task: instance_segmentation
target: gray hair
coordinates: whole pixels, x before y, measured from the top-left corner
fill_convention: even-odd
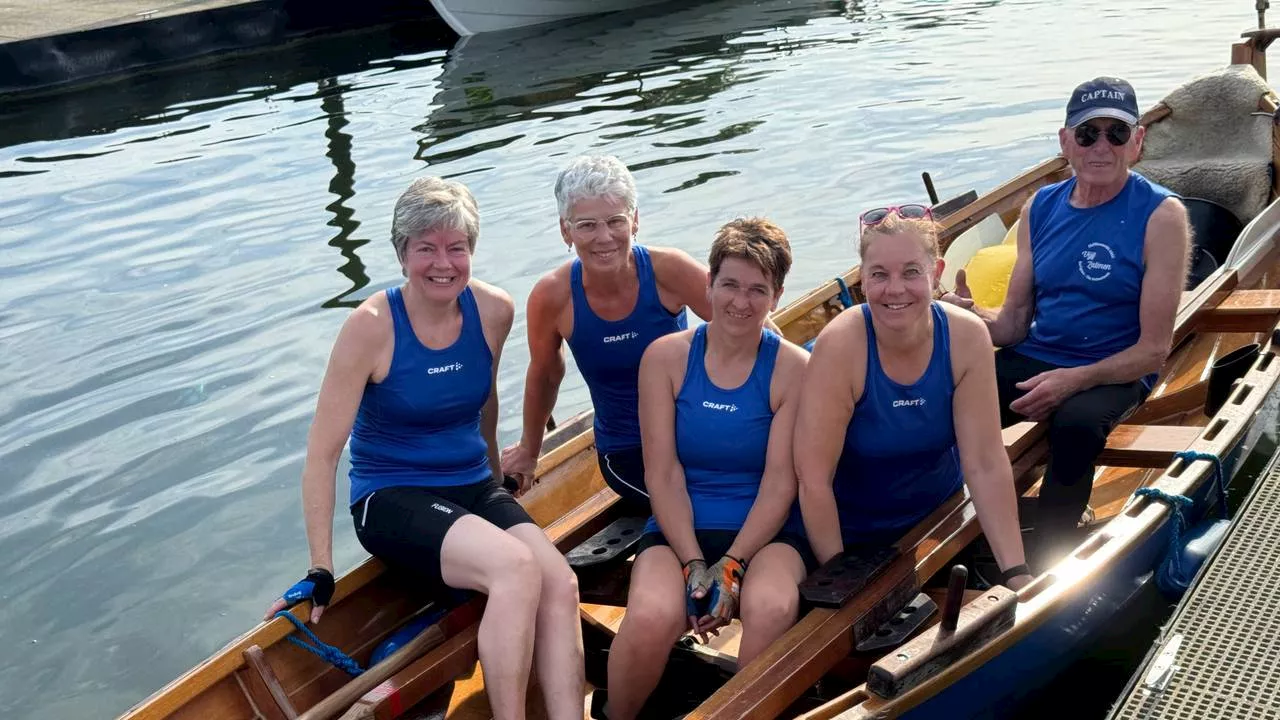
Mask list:
[[[424,177],[415,180],[395,203],[391,239],[398,257],[403,263],[408,240],[434,230],[457,230],[466,234],[470,251],[474,251],[479,232],[478,206],[470,190],[464,184],[435,177]]]
[[[630,213],[637,209],[637,191],[633,176],[624,163],[615,156],[592,155],[576,157],[559,175],[555,185],[555,193],[560,217],[567,219],[572,204],[576,201],[600,197],[607,197],[624,201]]]

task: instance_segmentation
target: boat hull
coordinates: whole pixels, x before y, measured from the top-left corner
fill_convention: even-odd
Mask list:
[[[1136,546],[1122,559],[1080,589],[1077,597],[1065,604],[1036,630],[962,679],[902,716],[911,720],[934,720],[987,719],[1008,716],[1010,709],[1036,693],[1060,674],[1101,635],[1135,605],[1140,596],[1153,590],[1156,573],[1167,552],[1172,523],[1171,516],[1161,527]],[[1258,434],[1250,431],[1224,459],[1223,468],[1228,479],[1233,479],[1240,468],[1241,458],[1248,455]],[[1211,482],[1204,482],[1193,495],[1196,512],[1188,520],[1193,524],[1204,518],[1215,497]]]
[[[434,8],[453,30],[463,36],[543,24],[580,16],[612,12],[659,3],[664,0],[431,0]]]

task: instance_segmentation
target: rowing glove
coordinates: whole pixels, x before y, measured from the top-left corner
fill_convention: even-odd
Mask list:
[[[330,571],[321,567],[314,567],[308,571],[307,576],[289,588],[282,596],[290,608],[305,599],[311,599],[314,605],[322,607],[328,605],[334,593],[335,585],[334,577]]]
[[[742,560],[726,555],[708,570],[712,583],[708,597],[708,614],[726,624],[733,618],[737,611],[746,564]]]

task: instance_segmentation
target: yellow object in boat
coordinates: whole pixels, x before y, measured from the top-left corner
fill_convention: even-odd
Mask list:
[[[965,266],[966,280],[976,304],[987,309],[1002,306],[1008,288],[1010,275],[1017,257],[1017,245],[1003,244],[983,248],[977,251]]]
[[[1020,220],[1015,220],[1008,230],[1002,242],[1003,245],[1011,245],[1016,246],[1017,236]]]

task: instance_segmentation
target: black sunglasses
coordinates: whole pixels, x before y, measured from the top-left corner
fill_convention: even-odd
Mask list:
[[[1126,123],[1112,123],[1105,129],[1105,137],[1110,144],[1117,147],[1125,145],[1130,139],[1134,128]],[[1096,126],[1085,123],[1077,126],[1074,130],[1075,142],[1082,147],[1091,147],[1104,132]]]

